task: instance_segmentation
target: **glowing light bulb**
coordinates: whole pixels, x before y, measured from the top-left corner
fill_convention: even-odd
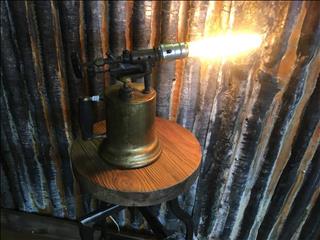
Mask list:
[[[224,59],[226,58],[231,59],[239,57],[244,55],[257,48],[261,45],[262,40],[261,36],[257,34],[243,33],[228,33],[226,34],[218,35],[196,41],[190,42],[188,44],[190,57],[199,57],[205,60],[213,60]]]

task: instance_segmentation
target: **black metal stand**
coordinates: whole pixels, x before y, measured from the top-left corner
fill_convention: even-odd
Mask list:
[[[127,207],[116,205],[110,205],[109,207],[97,210],[83,217],[79,221],[79,228],[80,236],[82,240],[94,240],[94,231],[99,228],[102,232],[101,238],[107,240],[109,237],[105,235],[111,234],[101,228],[105,227],[105,221],[106,217],[110,216],[115,213],[119,212]],[[186,228],[186,240],[192,240],[193,236],[193,224],[191,216],[189,215],[182,209],[180,207],[177,198],[168,202],[167,203],[169,207],[173,214],[185,224]],[[167,232],[163,226],[158,219],[154,216],[152,214],[148,207],[137,207],[137,208],[146,220],[154,234],[157,239],[164,239],[168,236]],[[112,239],[122,239],[133,240],[146,239],[142,237],[140,238],[136,234],[131,236],[127,234],[112,234]]]

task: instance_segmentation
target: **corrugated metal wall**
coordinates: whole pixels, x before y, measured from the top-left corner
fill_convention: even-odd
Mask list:
[[[250,30],[264,35],[263,46],[252,56],[241,62],[202,63],[194,59],[160,64],[154,74],[155,86],[158,90],[157,113],[161,117],[173,119],[194,132],[203,146],[204,157],[199,179],[189,192],[180,197],[181,203],[192,214],[196,227],[196,236],[201,239],[316,239],[320,228],[320,152],[319,148],[320,128],[320,83],[319,78],[320,2],[238,1],[84,1],[1,1],[1,206],[8,208],[16,208],[23,211],[47,213],[60,217],[74,218],[95,207],[96,201],[81,193],[73,174],[69,156],[69,148],[73,138],[79,134],[77,100],[80,95],[99,93],[108,82],[108,75],[86,76],[84,83],[75,78],[71,70],[70,55],[71,51],[80,51],[82,60],[89,61],[109,51],[118,55],[124,48],[133,49],[151,47],[160,42],[170,42],[194,40],[218,31],[233,31]],[[162,221],[166,222],[168,227],[182,229],[163,205],[152,208]],[[144,228],[145,224],[139,215],[132,220],[127,211],[118,216],[118,221],[123,225],[130,225],[136,228]]]

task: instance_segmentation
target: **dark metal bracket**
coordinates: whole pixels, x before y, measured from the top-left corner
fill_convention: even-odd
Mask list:
[[[112,205],[107,208],[97,210],[79,219],[79,226],[80,236],[82,240],[94,240],[94,234],[95,228],[94,226],[96,223],[104,221],[105,218],[111,215],[120,211],[125,208],[124,206],[116,205]]]

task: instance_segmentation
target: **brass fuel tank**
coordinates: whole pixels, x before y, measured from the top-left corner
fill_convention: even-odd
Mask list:
[[[158,138],[154,130],[154,126],[156,106],[156,94],[155,90],[151,88],[147,94],[143,92],[144,87],[144,83],[127,83],[131,90],[130,98],[125,99],[120,97],[121,87],[122,89],[124,84],[121,83],[110,86],[105,93],[107,136],[102,142],[99,148],[99,154],[104,161],[121,168],[137,168],[145,166],[155,161],[161,153],[161,149]]]

